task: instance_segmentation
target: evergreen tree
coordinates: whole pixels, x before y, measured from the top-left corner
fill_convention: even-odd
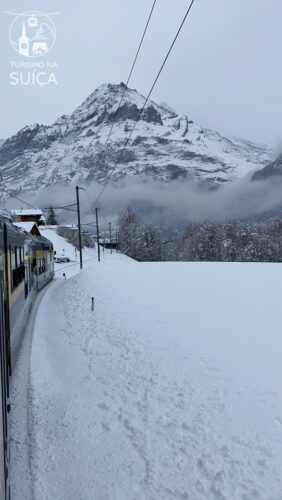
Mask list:
[[[145,224],[141,217],[135,212],[133,208],[129,207],[124,211],[123,211],[119,218],[119,246],[121,251],[132,258],[142,261],[156,261],[161,260],[161,245],[155,229],[151,225]]]
[[[58,225],[55,212],[52,206],[50,206],[48,210],[48,212],[46,224],[49,225]]]

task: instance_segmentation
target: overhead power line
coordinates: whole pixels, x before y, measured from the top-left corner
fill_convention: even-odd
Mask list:
[[[142,115],[146,105],[150,97],[161,74],[171,52],[179,35],[186,20],[195,1],[196,0],[192,0],[190,3],[188,8],[173,40],[167,53],[151,87],[149,92],[146,97],[143,105],[136,119],[128,137],[127,138],[121,151],[104,185],[94,203],[96,205],[106,188],[115,170],[118,165],[127,146],[136,127],[136,126]]]
[[[54,210],[64,210],[69,211],[76,212],[77,210],[69,208],[67,207],[69,206],[48,206],[50,207],[45,207],[41,209],[44,210],[49,210],[51,208]],[[77,204],[71,204],[73,205],[68,205],[70,206],[74,206]]]
[[[23,203],[31,208],[36,209],[47,210],[50,208],[56,209],[61,209],[75,211],[77,210],[72,210],[68,207],[76,206],[76,203],[70,204],[63,206],[56,206],[50,205],[47,207],[37,207],[29,203],[18,197],[14,195],[11,196],[11,197]]]
[[[154,0],[149,16],[144,30],[142,36],[141,40],[139,44],[138,49],[133,62],[129,75],[126,83],[127,86],[129,82],[139,54],[145,35],[151,19],[156,2],[156,0]]]
[[[127,87],[129,83],[135,66],[142,46],[148,27],[154,10],[155,6],[157,0],[154,0],[142,35],[139,45],[132,64],[129,74],[117,107],[108,135],[101,154],[104,155],[111,135],[118,116],[118,113],[122,103]],[[91,182],[90,180],[87,186],[88,187]],[[92,200],[90,200],[91,202],[92,204]]]
[[[14,199],[15,199],[21,202],[22,203],[23,203],[31,208],[36,209],[37,211],[38,207],[36,207],[33,205],[32,205],[18,197],[14,195],[10,196]]]
[[[91,203],[91,205],[93,201],[87,192],[86,188],[83,192],[84,192],[84,193],[87,197]]]
[[[132,74],[142,46],[145,35],[151,19],[152,15],[156,2],[156,0],[154,0],[148,19],[145,28],[143,32],[142,37],[137,50],[128,78],[126,82],[126,86],[124,87],[123,92],[120,99],[111,127],[106,140],[102,154],[104,153],[111,135],[114,126],[117,118],[118,116],[118,112],[119,110],[125,94],[126,89],[130,81]]]
[[[51,205],[50,205],[47,207],[37,207],[33,205],[14,195],[13,194],[12,198],[17,200],[29,207],[36,210],[40,209],[44,211],[49,209]],[[76,212],[77,211],[68,207],[76,206],[76,203],[72,203],[74,204],[70,204],[63,206],[53,206],[51,207],[55,210],[63,210]],[[57,214],[56,213],[56,217],[62,221],[64,225],[65,224],[69,224],[68,223],[61,215]]]

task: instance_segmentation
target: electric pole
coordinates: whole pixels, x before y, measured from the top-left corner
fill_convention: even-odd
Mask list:
[[[109,233],[110,243],[111,255],[112,253],[112,243],[111,228],[111,222],[109,222]]]
[[[79,243],[80,261],[80,269],[84,268],[83,267],[82,252],[81,229],[80,216],[80,208],[79,193],[79,189],[83,189],[76,186],[76,191],[77,209],[78,227],[78,235]]]
[[[95,210],[96,214],[96,229],[97,239],[98,255],[98,260],[100,263],[100,253],[99,236],[99,232],[98,215],[98,209],[96,206]]]

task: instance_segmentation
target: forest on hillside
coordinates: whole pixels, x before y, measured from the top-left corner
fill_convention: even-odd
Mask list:
[[[125,254],[139,261],[207,261],[240,262],[282,262],[282,214],[268,219],[261,223],[227,221],[223,223],[204,222],[190,224],[180,235],[177,239],[168,241],[161,241],[157,229],[152,225],[145,223],[141,216],[133,208],[129,207],[120,214],[119,221],[119,248]]]

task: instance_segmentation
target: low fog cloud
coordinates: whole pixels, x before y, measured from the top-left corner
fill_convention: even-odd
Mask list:
[[[165,183],[158,181],[150,182],[132,177],[125,180],[121,183],[115,185],[106,190],[100,206],[106,214],[115,214],[127,205],[132,205],[142,210],[146,217],[157,223],[160,219],[170,225],[184,225],[193,222],[200,222],[205,220],[216,221],[223,221],[227,219],[240,219],[248,217],[257,216],[276,210],[281,206],[282,184],[264,181],[252,182],[248,177],[225,185],[213,190],[208,189],[197,183],[180,180]]]
[[[253,182],[248,178],[241,179],[232,183],[225,184],[217,189],[211,190],[191,181],[177,180],[168,183],[132,176],[108,185],[99,202],[101,226],[105,227],[109,220],[114,222],[121,211],[129,205],[134,206],[143,216],[146,221],[156,224],[174,227],[183,227],[192,222],[234,220],[261,216],[277,210],[281,207],[282,183],[275,181],[257,181]],[[36,194],[30,192],[17,195],[32,205],[45,208],[51,205],[55,207],[75,203],[75,186],[58,186],[46,188]],[[92,182],[87,188],[87,195],[81,189],[80,194],[82,221],[86,223],[94,221],[95,201],[101,189],[101,185]],[[57,209],[59,222],[76,222],[76,212]],[[17,208],[26,205],[11,199],[6,206]],[[67,208],[76,210],[75,206]]]

